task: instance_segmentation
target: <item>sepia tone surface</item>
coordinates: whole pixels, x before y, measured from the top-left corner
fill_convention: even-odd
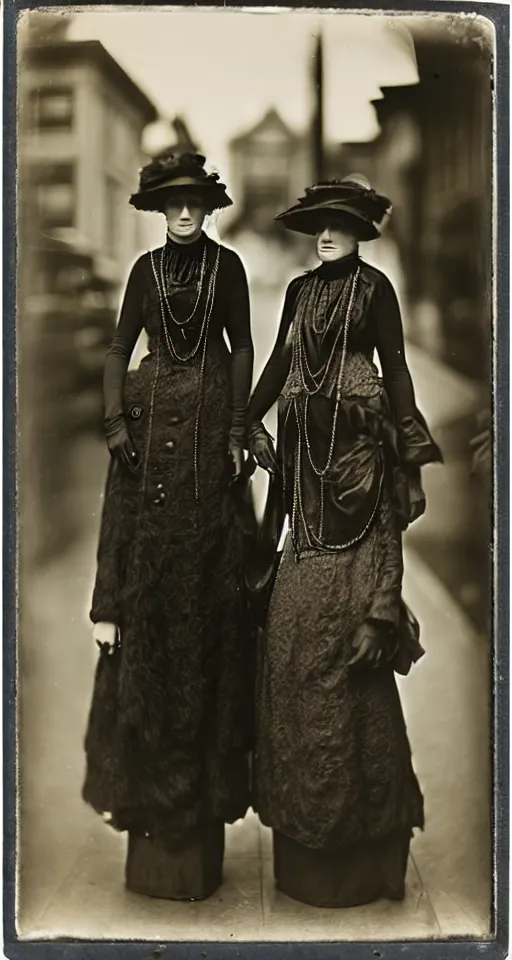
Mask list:
[[[470,441],[490,404],[492,35],[486,21],[439,17],[389,18],[338,15],[197,13],[28,14],[21,21],[18,341],[20,386],[21,604],[19,663],[19,837],[18,920],[21,937],[192,939],[380,939],[489,935],[490,931],[491,869],[490,782],[489,467],[472,474]],[[130,265],[141,251],[161,243],[166,227],[158,215],[136,213],[126,204],[145,156],[172,145],[199,147],[227,181],[235,206],[208,229],[241,254],[250,279],[257,376],[272,346],[287,280],[313,263],[311,246],[271,228],[272,218],[316,178],[360,172],[394,201],[393,217],[383,239],[361,253],[387,272],[400,294],[407,340],[407,354],[418,402],[445,454],[445,466],[426,469],[427,514],[407,533],[404,595],[420,622],[427,655],[400,684],[415,767],[426,795],[426,830],[412,842],[406,902],[330,912],[301,906],[274,891],[270,834],[252,814],[229,829],[224,886],[209,902],[186,905],[147,900],[123,890],[125,838],[110,831],[81,801],[84,732],[97,653],[87,618],[108,455],[101,434],[101,383],[103,359],[115,326],[117,305]],[[259,476],[255,485],[260,500],[265,486]],[[144,354],[140,343],[133,364]]]

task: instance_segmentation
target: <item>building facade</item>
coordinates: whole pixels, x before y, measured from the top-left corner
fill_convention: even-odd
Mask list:
[[[75,438],[84,431],[98,431],[101,425],[101,379],[105,353],[115,327],[120,291],[132,261],[145,246],[144,223],[126,201],[136,184],[142,159],[141,139],[144,128],[156,119],[156,108],[97,41],[69,42],[62,35],[28,32],[21,48],[19,80],[18,307],[17,315],[20,388],[20,477],[27,553],[35,557],[50,553],[71,535],[72,517],[67,514],[66,501]]]
[[[382,133],[372,145],[344,145],[344,167],[360,166],[377,188],[392,198],[394,206],[387,239],[396,247],[403,277],[404,313],[410,355],[418,359],[420,393],[435,411],[435,431],[446,458],[442,469],[425,472],[429,512],[408,534],[409,543],[421,552],[483,633],[488,635],[490,608],[490,509],[485,491],[471,471],[471,437],[476,433],[478,413],[489,406],[492,351],[492,202],[493,46],[481,20],[459,22],[433,18],[430,25],[412,26],[420,82],[415,86],[384,88],[384,98],[374,102]]]
[[[270,109],[256,125],[231,141],[230,146],[230,159],[232,190],[240,199],[236,219],[232,221],[231,228],[235,232],[241,225],[262,235],[274,230],[273,219],[277,214],[293,203],[310,180],[312,163],[310,144],[303,135],[293,132],[285,123],[275,109]]]
[[[382,133],[372,146],[345,145],[345,163],[364,165],[374,185],[393,199],[392,235],[398,246],[403,267],[408,307],[408,334],[411,340],[464,377],[483,383],[488,379],[491,342],[492,172],[493,63],[491,41],[479,23],[441,24],[434,17],[431,25],[411,29],[414,38],[420,83],[413,86],[383,88],[383,99],[374,102]]]

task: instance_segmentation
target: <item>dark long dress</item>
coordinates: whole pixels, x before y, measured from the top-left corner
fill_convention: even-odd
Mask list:
[[[288,289],[277,344],[250,402],[249,421],[259,421],[280,394],[278,447],[285,484],[285,507],[291,523],[272,595],[258,676],[257,702],[256,807],[262,821],[273,828],[275,876],[281,889],[297,899],[321,906],[344,906],[370,901],[380,895],[402,898],[409,842],[414,827],[424,827],[423,798],[412,766],[410,749],[392,664],[405,640],[407,619],[400,595],[403,569],[401,535],[407,510],[407,485],[425,461],[442,459],[417,408],[405,358],[400,314],[394,291],[385,276],[353,255],[296,279]],[[350,666],[354,633],[365,621],[378,627],[384,654],[380,667]],[[381,360],[383,383],[372,361],[376,346]],[[314,390],[308,370],[318,374],[319,391]],[[337,388],[341,395],[336,413]]]
[[[137,260],[129,279],[117,332],[107,357],[104,386],[106,417],[115,417],[122,410],[142,464],[133,478],[112,460],[108,476],[98,552],[98,564],[91,614],[93,622],[111,622],[120,626],[121,648],[112,656],[100,656],[86,738],[87,769],[83,797],[98,811],[107,811],[116,830],[129,830],[131,837],[148,837],[169,852],[182,850],[196,843],[210,826],[244,817],[249,801],[247,687],[248,628],[243,588],[243,538],[231,484],[232,470],[227,441],[242,442],[253,357],[246,275],[237,254],[203,237],[187,248],[167,246]],[[203,256],[207,265],[206,278],[216,274],[213,301],[208,302],[208,284],[204,283],[197,312],[192,322],[180,328],[163,312],[162,277],[177,320],[188,317],[196,300]],[[147,330],[149,352],[135,372],[126,373],[129,358],[143,326]],[[175,358],[192,352],[196,344],[200,348],[187,363]],[[199,335],[210,304],[209,327]],[[223,338],[227,330],[232,353]]]

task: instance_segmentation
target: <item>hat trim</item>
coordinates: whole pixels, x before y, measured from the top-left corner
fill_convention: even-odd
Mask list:
[[[314,236],[318,230],[304,229],[304,225],[307,221],[311,222],[321,212],[346,214],[361,222],[361,227],[366,227],[364,238],[360,236],[361,242],[379,238],[381,234],[375,223],[365,215],[345,203],[324,203],[308,206],[297,205],[278,215],[274,219],[282,222],[287,229]],[[302,226],[293,226],[293,221],[300,222]]]
[[[199,188],[200,192],[204,195],[204,199],[211,210],[223,209],[231,206],[233,202],[227,193],[224,185],[216,184],[194,184],[195,188]],[[159,194],[167,194],[174,189],[175,181],[171,185],[163,184],[158,187],[139,191],[131,195],[129,201],[132,206],[139,210],[145,210],[154,211],[159,209],[158,206],[152,206]]]
[[[218,188],[222,189],[222,184],[215,182],[207,182],[206,179],[200,179],[188,176],[183,176],[181,177],[173,178],[153,186],[144,188],[144,189],[137,192],[140,194],[154,192],[163,189],[169,189],[181,186],[193,186],[203,188],[214,189]]]
[[[346,213],[356,217],[368,224],[374,225],[374,221],[363,212],[346,203],[339,201],[333,200],[331,201],[326,201],[315,204],[305,205],[299,204],[292,207],[277,216],[276,219],[284,218],[290,215],[299,214],[308,215],[311,213],[317,213],[320,211]]]

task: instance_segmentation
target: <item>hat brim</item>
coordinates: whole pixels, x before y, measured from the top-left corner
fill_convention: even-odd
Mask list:
[[[204,201],[206,208],[210,211],[221,209],[231,206],[233,202],[222,184],[202,183],[191,177],[180,177],[154,187],[139,191],[131,196],[129,201],[132,206],[139,210],[161,212],[166,198],[175,190],[181,190],[185,187],[189,187],[199,194]]]
[[[349,205],[339,201],[332,201],[305,206],[301,204],[293,207],[275,217],[276,221],[280,222],[289,230],[312,236],[316,235],[321,230],[321,220],[328,216],[335,222],[339,218],[340,224],[349,222],[358,240],[363,242],[378,239],[381,235],[376,225],[359,211]]]

